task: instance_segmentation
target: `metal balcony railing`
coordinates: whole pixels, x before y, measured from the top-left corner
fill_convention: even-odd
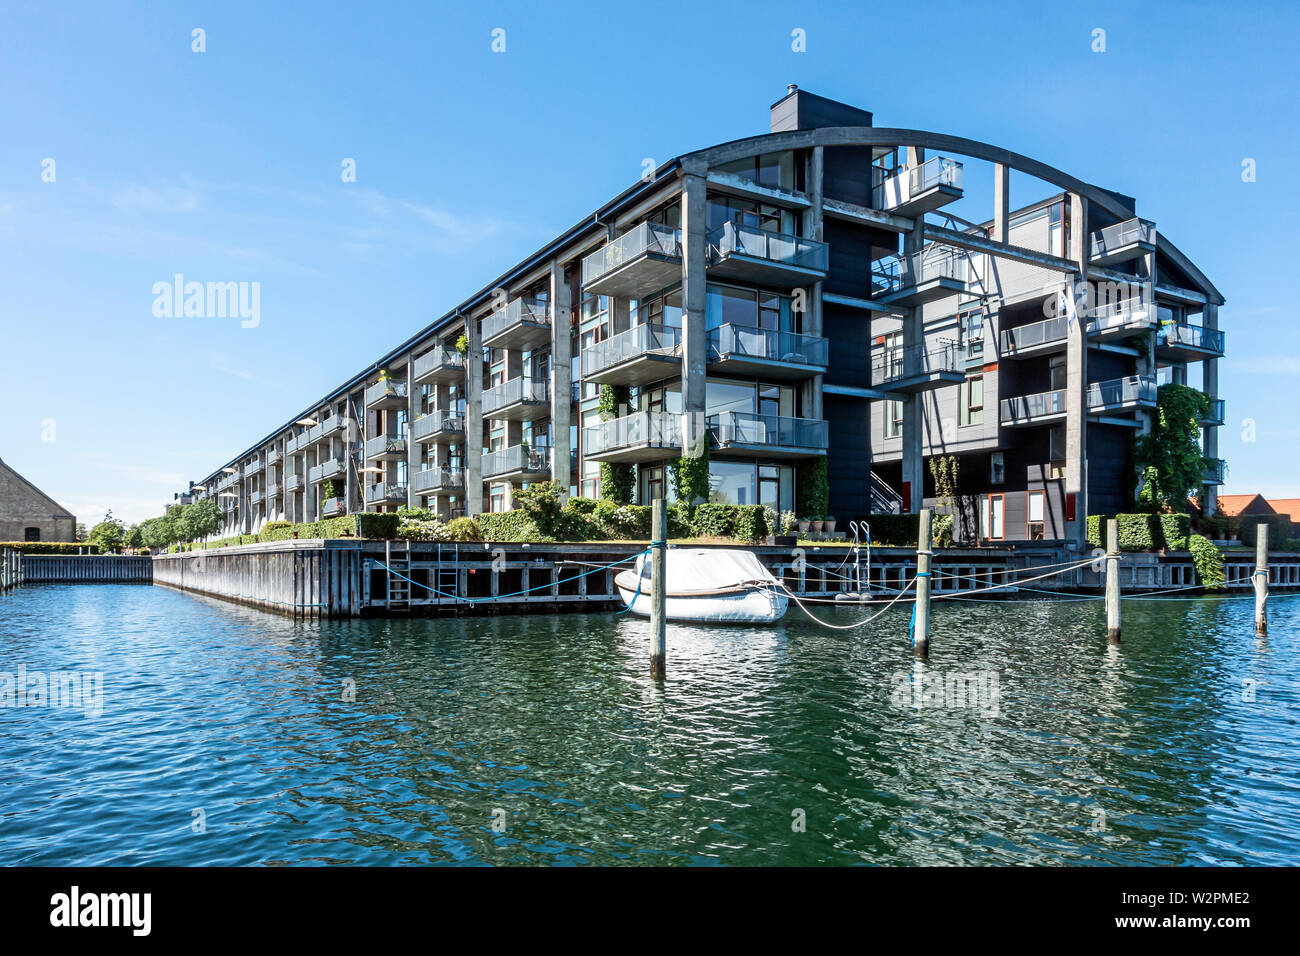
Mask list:
[[[366,458],[372,458],[383,455],[401,455],[406,453],[408,447],[406,439],[391,435],[380,435],[367,440],[364,445],[364,453]]]
[[[482,341],[487,343],[504,332],[524,325],[536,327],[549,326],[551,321],[551,313],[549,303],[525,298],[518,298],[508,302],[505,307],[489,315],[482,323]]]
[[[1101,382],[1089,383],[1087,393],[1087,406],[1090,411],[1103,410],[1139,404],[1155,405],[1157,396],[1157,380],[1152,376],[1128,376]]]
[[[444,434],[459,434],[465,432],[465,419],[463,415],[449,410],[437,409],[423,416],[415,421],[412,426],[412,440],[418,442],[433,435]]]
[[[1027,350],[1038,347],[1066,341],[1068,332],[1068,319],[1064,316],[1058,316],[1044,320],[1005,330],[1001,334],[1001,349],[1004,354]]]
[[[527,445],[516,445],[483,454],[481,462],[481,472],[484,479],[496,476],[515,473],[536,474],[548,473],[550,469],[550,448],[533,449]]]
[[[464,487],[464,474],[462,470],[442,467],[433,467],[414,473],[411,480],[411,488],[416,493],[427,493],[456,491]]]
[[[667,257],[680,257],[682,246],[682,233],[680,229],[650,222],[644,222],[583,259],[583,283],[588,284],[645,254],[656,254]]]
[[[935,344],[921,344],[905,347],[900,346],[876,350],[872,356],[871,382],[873,386],[886,387],[891,383],[940,372],[960,372],[964,353],[958,343],[950,340],[943,340]]]
[[[824,272],[828,269],[829,246],[825,243],[791,234],[769,231],[756,227],[727,222],[711,231],[706,235],[706,253],[710,266],[732,255],[739,255],[805,270]]]
[[[1188,324],[1167,324],[1160,327],[1158,338],[1158,347],[1187,347],[1223,355],[1225,338],[1223,330]]]
[[[379,482],[368,485],[366,489],[366,497],[367,503],[405,502],[407,498],[407,486],[403,484],[390,482]]]
[[[583,448],[585,456],[593,456],[614,450],[644,446],[653,448],[682,449],[682,416],[663,412],[646,412],[639,412],[586,427],[583,431]]]
[[[936,156],[913,168],[902,170],[873,188],[873,205],[878,209],[891,209],[908,202],[911,198],[940,185],[946,185],[958,189],[963,189],[963,164],[947,157]]]
[[[726,356],[745,357],[777,362],[824,367],[828,364],[828,340],[822,337],[749,327],[727,323],[706,332],[709,360],[716,361]]]
[[[506,381],[501,384],[483,392],[482,399],[482,416],[490,418],[492,412],[520,403],[531,404],[540,404],[549,402],[549,384],[547,379],[521,376]]]
[[[415,360],[413,371],[414,379],[419,382],[430,376],[443,371],[452,372],[463,372],[465,367],[465,357],[458,351],[442,346],[438,346]]]
[[[583,350],[582,357],[582,373],[585,378],[608,368],[644,355],[669,356],[679,356],[682,343],[681,329],[659,325],[645,324],[639,325],[614,335]]]
[[[384,379],[366,388],[364,395],[365,405],[370,406],[385,400],[407,399],[408,393],[408,387],[405,381],[390,379]]]
[[[1102,228],[1091,235],[1091,256],[1095,258],[1105,256],[1136,243],[1155,244],[1157,233],[1154,223],[1138,218],[1134,218]]]
[[[1002,399],[1000,403],[1000,422],[1011,423],[1026,421],[1041,417],[1063,414],[1066,410],[1066,394],[1063,388],[1048,391]]]
[[[308,479],[310,483],[314,484],[343,475],[346,471],[346,462],[341,458],[333,458],[321,463],[309,469],[308,474]]]
[[[872,273],[873,290],[877,295],[893,293],[939,279],[949,279],[967,284],[970,276],[969,260],[966,253],[944,246],[935,245],[915,254],[890,256],[879,260]]]
[[[335,497],[323,500],[321,510],[322,517],[328,518],[341,516],[347,513],[345,498],[339,497]]]
[[[278,448],[272,448],[266,454],[266,461],[267,465],[273,465],[279,462],[282,456]]]
[[[737,412],[724,412],[707,416],[706,421],[710,436],[721,445],[740,444],[806,449],[826,449],[828,440],[827,421]]]
[[[268,483],[266,490],[266,496],[269,498],[273,498],[277,497],[281,494],[282,488],[281,483],[273,481]]]
[[[246,477],[260,472],[264,467],[264,462],[260,456],[255,456],[244,465],[244,473]]]
[[[285,479],[284,485],[286,492],[294,492],[300,489],[303,484],[303,479],[301,475],[297,474],[288,474]]]
[[[254,490],[249,493],[249,503],[255,505],[262,501],[263,497],[263,492],[259,490]]]
[[[302,448],[314,443],[328,438],[344,429],[347,419],[341,415],[334,415],[308,429],[305,435],[305,441],[300,439],[298,448]]]

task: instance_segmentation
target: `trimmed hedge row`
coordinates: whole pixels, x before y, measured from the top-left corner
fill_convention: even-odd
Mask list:
[[[1270,549],[1287,550],[1286,546],[1291,535],[1292,523],[1288,515],[1274,515],[1266,517],[1258,516],[1241,516],[1238,536],[1243,544],[1253,548],[1257,543],[1259,522],[1264,521],[1268,526],[1268,541]]]
[[[352,515],[340,516],[307,523],[270,522],[257,534],[249,534],[229,537],[206,543],[197,542],[189,545],[173,545],[170,551],[202,550],[239,545],[289,540],[296,534],[300,539],[335,539],[348,536],[376,539],[387,539],[398,537],[399,517],[396,513],[361,513]]]
[[[1152,551],[1162,549],[1183,551],[1188,549],[1191,532],[1190,517],[1185,514],[1172,513],[1160,514],[1137,513],[1112,515],[1092,515],[1087,518],[1087,543],[1094,548],[1106,548],[1103,521],[1113,517],[1118,523],[1119,546],[1121,551]]]
[[[42,554],[99,554],[99,549],[98,545],[81,542],[36,542],[20,541],[6,542],[0,541],[0,548],[9,548],[25,554],[37,555]]]
[[[649,506],[621,505],[605,500],[573,498],[554,511],[517,509],[512,511],[481,514],[477,519],[483,540],[492,542],[642,540],[650,539],[652,510]],[[764,509],[758,505],[743,506],[702,503],[692,511],[683,505],[667,506],[669,538],[719,537],[748,542],[763,541],[769,533]]]

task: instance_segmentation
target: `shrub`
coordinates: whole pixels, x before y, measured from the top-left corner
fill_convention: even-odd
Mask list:
[[[1209,538],[1226,539],[1229,535],[1229,521],[1226,517],[1216,516],[1205,516],[1198,520],[1199,531]]]
[[[734,533],[736,515],[734,506],[721,504],[706,503],[696,507],[693,518],[695,535],[704,536],[729,537]]]
[[[768,530],[767,520],[764,506],[758,505],[735,506],[735,516],[733,520],[733,534],[737,539],[748,542],[756,542],[764,540],[767,536]]]
[[[545,538],[550,539],[564,536],[564,519],[561,487],[555,481],[532,482],[527,488],[516,490],[513,497],[517,508],[522,510]]]
[[[694,525],[690,510],[683,504],[671,504],[666,506],[667,516],[668,534],[670,538],[687,538],[695,535]]]
[[[478,516],[477,520],[481,533],[481,540],[494,542],[544,541],[553,539],[543,536],[532,520],[524,511],[516,509],[512,511],[484,513]]]
[[[797,529],[797,517],[794,511],[785,511],[780,514],[779,533],[785,535],[793,534]]]
[[[398,531],[398,536],[406,540],[425,541],[432,541],[437,542],[450,540],[446,534],[446,526],[436,518],[430,519],[415,517],[399,516]]]
[[[1168,513],[1159,515],[1164,547],[1171,550],[1183,551],[1188,549],[1188,541],[1191,531],[1190,515],[1178,513]]]
[[[800,467],[797,477],[797,507],[800,517],[816,520],[824,518],[829,506],[829,492],[827,459],[820,456],[809,461]]]
[[[1268,524],[1268,540],[1270,549],[1282,544],[1291,536],[1291,522],[1288,515],[1271,515],[1266,517],[1260,516],[1242,516],[1240,522],[1239,537],[1242,543],[1252,548],[1256,546],[1258,534],[1258,524],[1262,521]]]
[[[944,548],[952,547],[954,520],[951,514],[934,514],[932,518],[932,538],[933,546]],[[918,536],[919,534],[919,522],[918,524]]]
[[[482,533],[478,524],[473,518],[465,517],[458,517],[447,523],[445,530],[449,541],[459,542],[482,541]]]
[[[6,542],[0,541],[0,548],[4,548],[16,550],[24,554],[38,555],[43,554],[99,554],[99,549],[97,545],[84,542],[36,542],[18,541]]]
[[[1090,547],[1103,549],[1107,546],[1104,522],[1112,517],[1117,520],[1120,551],[1150,551],[1166,546],[1162,517],[1178,518],[1174,515],[1164,516],[1156,514],[1137,513],[1108,516],[1089,516],[1087,526],[1087,541]]]
[[[1197,581],[1204,589],[1222,589],[1225,583],[1224,556],[1208,539],[1201,535],[1191,535],[1189,539],[1189,549],[1195,570]]]
[[[700,445],[702,453],[698,456],[685,456],[677,458],[671,469],[674,494],[678,501],[684,503],[688,508],[707,501],[710,493],[709,478],[709,446],[707,441],[702,441]]]

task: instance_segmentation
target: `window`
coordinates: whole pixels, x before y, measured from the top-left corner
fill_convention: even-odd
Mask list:
[[[766,186],[790,190],[797,188],[795,176],[796,172],[795,156],[794,151],[774,152],[731,162],[717,167],[721,172],[727,172]]]
[[[1000,451],[993,451],[990,456],[990,484],[1003,484],[1005,481],[1005,466],[1004,453]]]
[[[501,512],[507,510],[506,505],[506,498],[509,487],[509,483],[494,483],[490,485],[489,498],[489,510],[492,512]]]
[[[1040,541],[1045,539],[1045,491],[1027,491],[1027,538],[1032,541]]]
[[[888,401],[887,406],[887,417],[885,423],[885,437],[898,437],[902,435],[903,412],[903,401]]]
[[[961,389],[960,424],[964,426],[983,423],[983,375],[968,376]]]
[[[710,195],[707,204],[707,231],[712,231],[730,222],[743,227],[756,228],[764,231],[793,233],[795,229],[795,220],[793,212],[774,205],[722,195]]]
[[[983,356],[983,327],[984,313],[983,309],[977,309],[958,315],[959,327],[966,358],[975,359]]]
[[[26,527],[24,530],[24,540],[28,542],[38,542],[41,540],[39,527]]]

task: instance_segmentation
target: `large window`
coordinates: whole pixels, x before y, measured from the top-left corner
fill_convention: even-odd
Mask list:
[[[682,297],[680,288],[674,291],[638,302],[637,323],[682,329]]]
[[[710,502],[715,503],[741,505],[767,504],[778,510],[793,510],[794,470],[792,466],[774,462],[730,461],[715,459],[710,462]]]
[[[718,166],[719,171],[730,173],[769,187],[790,190],[797,189],[796,176],[797,166],[794,151],[784,151],[751,157]]]
[[[983,407],[984,401],[983,394],[984,380],[983,375],[968,376],[962,384],[961,389],[960,424],[964,426],[983,423]]]
[[[794,212],[771,204],[721,195],[710,195],[707,205],[707,228],[710,232],[729,222],[766,231],[793,234],[796,230],[796,221]]]
[[[714,415],[730,412],[791,417],[797,417],[796,395],[793,387],[773,384],[757,384],[750,382],[710,378],[706,382],[706,414]]]
[[[706,329],[711,330],[725,324],[776,331],[797,331],[791,297],[760,290],[711,283],[707,286],[705,315]]]

